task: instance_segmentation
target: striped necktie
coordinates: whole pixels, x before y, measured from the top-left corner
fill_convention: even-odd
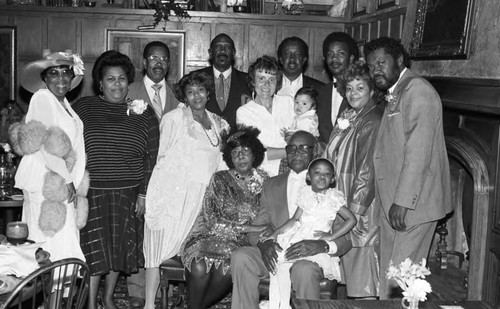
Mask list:
[[[225,107],[225,95],[224,86],[225,88],[224,81],[224,75],[221,73],[218,78],[217,81],[216,93],[217,101],[221,111],[223,111]]]
[[[162,103],[160,95],[160,90],[162,87],[162,85],[160,84],[155,84],[151,86],[154,90],[155,91],[153,99],[153,107],[158,117],[158,119],[161,119],[162,115]]]

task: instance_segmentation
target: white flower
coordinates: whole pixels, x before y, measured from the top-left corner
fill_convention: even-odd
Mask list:
[[[7,143],[0,143],[1,147],[3,148],[4,152],[11,152],[11,148],[9,144]]]
[[[393,93],[389,93],[385,95],[385,100],[390,104],[394,104],[396,102],[397,98],[398,97],[392,94]]]
[[[424,281],[425,276],[430,274],[430,272],[425,266],[427,261],[424,259],[418,264],[413,264],[409,258],[407,258],[397,266],[394,266],[391,260],[386,275],[388,279],[394,279],[402,289],[405,297],[409,299],[416,299],[420,301],[426,300],[426,294],[432,291],[430,284],[425,279]]]
[[[340,130],[344,130],[348,128],[350,126],[350,122],[349,119],[340,118],[337,120],[338,124]]]
[[[73,70],[76,76],[77,75],[84,75],[84,64],[79,55],[77,54],[72,54],[73,62]]]
[[[127,115],[130,115],[130,111],[135,114],[140,115],[147,109],[148,103],[141,99],[136,99],[134,100],[129,100],[127,103],[128,107],[127,111]]]

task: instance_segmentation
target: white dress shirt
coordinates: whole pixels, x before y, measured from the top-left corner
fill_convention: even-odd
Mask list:
[[[282,82],[282,86],[280,90],[279,90],[277,94],[282,95],[286,95],[290,96],[294,98],[296,93],[299,89],[303,87],[303,74],[300,74],[294,81],[290,81],[285,75],[283,75]]]
[[[340,107],[343,100],[343,98],[338,91],[336,87],[334,87],[332,93],[331,104],[332,108],[331,111],[332,112],[331,117],[332,124],[335,125]],[[335,84],[337,82],[335,78],[334,77],[333,81]]]

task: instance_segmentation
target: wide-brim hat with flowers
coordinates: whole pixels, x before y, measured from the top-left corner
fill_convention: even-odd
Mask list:
[[[46,88],[46,84],[41,78],[41,73],[46,69],[50,67],[54,67],[66,65],[73,69],[75,75],[71,82],[70,90],[71,90],[78,86],[83,79],[84,71],[84,65],[80,57],[76,54],[72,54],[68,52],[57,52],[55,53],[49,53],[42,59],[34,61],[25,65],[21,73],[21,85],[27,90],[34,93],[40,89]]]

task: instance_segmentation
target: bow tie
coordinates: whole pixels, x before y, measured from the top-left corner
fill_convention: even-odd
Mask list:
[[[334,82],[333,83],[334,88],[337,88],[338,87],[338,83],[336,81]]]

